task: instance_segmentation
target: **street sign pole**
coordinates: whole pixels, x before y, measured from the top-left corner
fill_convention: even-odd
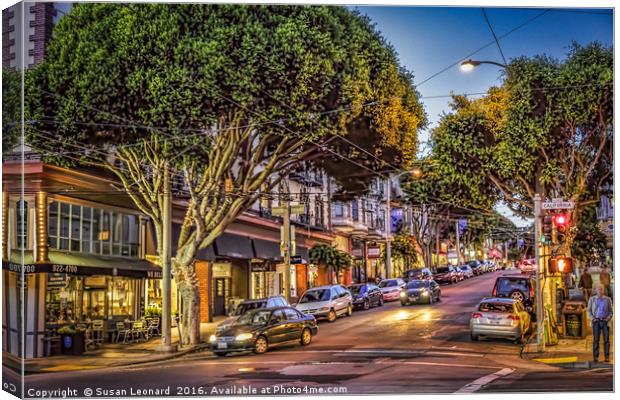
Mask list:
[[[537,268],[536,273],[536,310],[537,332],[537,352],[544,352],[545,348],[544,331],[544,308],[543,295],[542,278],[545,270],[544,265],[541,259],[541,237],[542,233],[541,214],[541,198],[539,194],[535,194],[534,198],[535,224],[534,230],[535,236],[534,242],[535,254],[535,260]]]

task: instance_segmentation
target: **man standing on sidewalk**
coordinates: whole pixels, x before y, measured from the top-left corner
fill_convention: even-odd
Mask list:
[[[604,264],[601,273],[600,271],[599,281],[605,288],[607,296],[612,297],[611,288],[611,279],[609,270],[606,264]]]
[[[592,287],[593,283],[591,274],[590,274],[587,266],[582,269],[580,276],[579,283],[578,287],[582,289],[584,298],[587,303],[592,293]]]
[[[603,333],[605,362],[610,362],[610,356],[609,323],[613,315],[613,308],[611,299],[605,295],[605,287],[601,284],[596,285],[596,294],[589,299],[587,308],[588,316],[592,325],[594,339],[593,346],[593,358],[594,362],[598,362],[599,352],[599,345],[601,333]]]

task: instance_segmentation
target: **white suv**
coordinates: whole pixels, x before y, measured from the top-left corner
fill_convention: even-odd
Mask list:
[[[301,297],[295,307],[305,314],[313,315],[316,319],[325,318],[330,322],[336,321],[337,316],[344,315],[350,316],[353,310],[352,303],[352,297],[349,291],[343,285],[327,285],[308,289]]]

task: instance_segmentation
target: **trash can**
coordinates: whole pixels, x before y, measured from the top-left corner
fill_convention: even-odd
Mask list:
[[[586,304],[581,301],[565,301],[562,310],[562,315],[564,338],[573,339],[582,339],[586,337],[587,331]]]

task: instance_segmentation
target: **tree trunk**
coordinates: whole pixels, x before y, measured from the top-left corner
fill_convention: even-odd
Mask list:
[[[174,260],[173,274],[177,283],[177,287],[182,300],[181,321],[181,334],[180,343],[184,345],[196,345],[200,343],[200,298],[199,283],[196,277],[194,267],[193,260],[189,263],[184,263]]]

